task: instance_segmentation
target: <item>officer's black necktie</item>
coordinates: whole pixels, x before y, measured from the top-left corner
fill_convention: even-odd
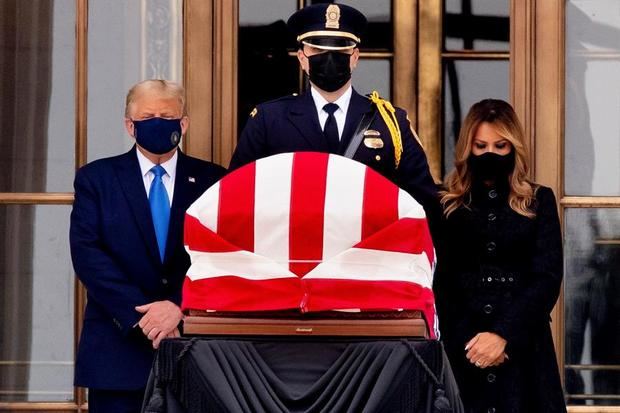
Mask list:
[[[334,113],[339,108],[337,104],[333,103],[327,103],[322,109],[329,114],[328,115],[324,128],[323,132],[328,144],[330,153],[339,153],[339,147],[340,143],[338,130],[337,123],[335,118]]]

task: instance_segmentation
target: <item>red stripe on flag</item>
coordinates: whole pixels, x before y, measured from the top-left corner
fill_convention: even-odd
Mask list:
[[[359,242],[355,247],[358,248],[417,254],[425,252],[430,262],[434,262],[434,252],[432,240],[426,219],[420,218],[403,218],[387,226]]]
[[[195,217],[186,213],[184,225],[184,244],[194,251],[209,252],[217,253],[220,252],[231,252],[240,250],[238,247],[230,243],[208,228],[202,225],[202,223]]]
[[[302,280],[308,293],[308,298],[306,310],[310,312],[335,310],[340,309],[359,309],[365,311],[375,311],[400,309],[409,310],[419,310],[423,312],[431,337],[434,338],[434,323],[435,319],[434,296],[432,290],[411,282],[397,281],[374,281],[327,279],[313,279],[311,280]]]
[[[217,233],[226,240],[244,250],[250,251],[254,251],[254,231],[255,179],[256,163],[251,163],[237,170],[233,173],[223,178],[220,182],[220,186],[218,220]]]
[[[318,262],[300,263],[291,262],[289,266],[290,271],[301,277],[317,266],[322,259],[323,245],[323,232],[328,154],[320,153],[295,153],[293,160],[291,184],[290,222],[289,235],[289,260],[315,260]]]
[[[303,295],[299,278],[283,278],[264,280],[250,280],[234,276],[219,276],[213,278],[201,279],[194,281],[186,277],[183,285],[182,308],[187,309],[226,311],[259,311],[293,309],[299,309],[299,303]]]
[[[386,226],[398,220],[398,187],[370,168],[366,168],[362,209],[362,230],[361,239],[365,239]]]

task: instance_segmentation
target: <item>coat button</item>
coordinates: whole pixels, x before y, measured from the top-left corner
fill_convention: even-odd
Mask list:
[[[496,409],[494,407],[490,407],[487,409],[487,413],[496,413]]]
[[[161,282],[163,285],[167,285],[168,284],[168,280],[167,278],[163,278],[162,277]]]
[[[496,248],[496,243],[492,241],[486,244],[487,251],[490,252],[494,252]]]
[[[493,309],[492,305],[488,304],[483,307],[484,314],[491,314],[493,310]]]
[[[498,195],[496,191],[494,190],[490,190],[488,193],[488,197],[491,199],[493,199],[497,198]]]
[[[494,383],[496,379],[496,378],[495,374],[491,373],[490,372],[487,376],[487,381],[490,383]]]
[[[495,221],[497,217],[495,213],[489,213],[487,217],[489,222],[493,222]]]

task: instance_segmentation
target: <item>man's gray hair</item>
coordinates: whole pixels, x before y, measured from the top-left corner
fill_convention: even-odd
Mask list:
[[[129,118],[130,107],[133,102],[141,95],[148,92],[154,92],[159,95],[164,97],[177,98],[181,104],[183,116],[186,114],[185,101],[185,90],[179,83],[161,79],[149,79],[138,83],[131,87],[126,97],[125,116]]]

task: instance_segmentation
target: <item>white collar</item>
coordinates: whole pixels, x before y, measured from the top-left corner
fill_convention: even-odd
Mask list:
[[[352,88],[349,84],[349,88],[335,101],[333,103],[337,104],[340,110],[342,110],[346,115],[352,94]],[[314,101],[316,107],[318,111],[321,111],[326,104],[329,103],[318,91],[315,87],[311,85],[311,94]]]
[[[165,169],[166,173],[170,178],[170,180],[174,182],[178,157],[178,150],[175,150],[173,156],[168,160],[162,163],[161,166]],[[140,149],[136,147],[137,156],[143,178],[147,175],[155,165],[152,161],[147,158],[140,150]]]

